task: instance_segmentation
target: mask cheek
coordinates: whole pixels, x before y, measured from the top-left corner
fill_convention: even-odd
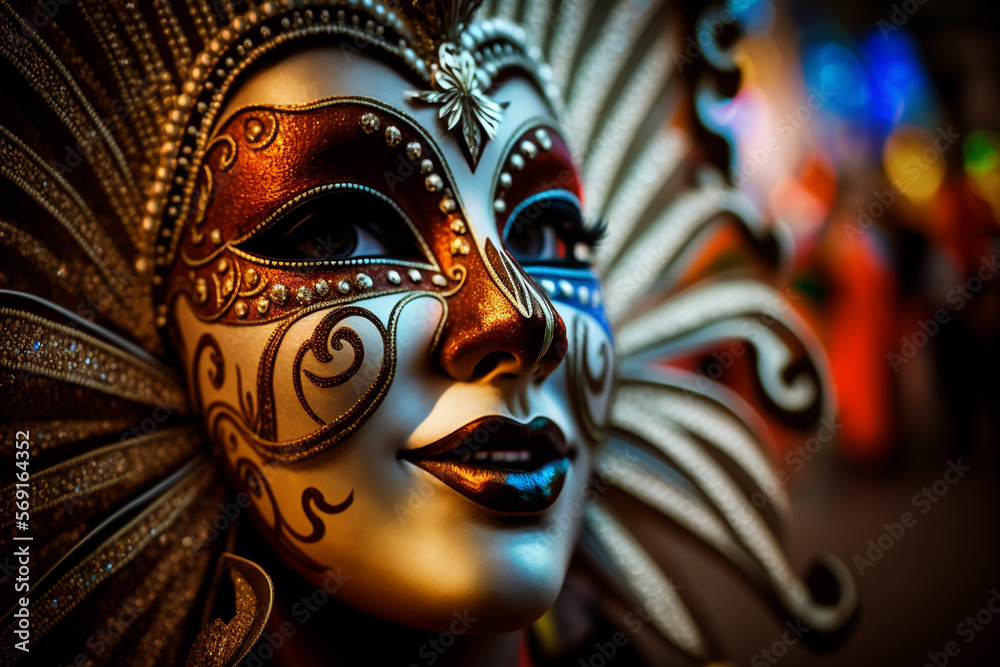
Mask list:
[[[591,314],[562,303],[557,303],[557,310],[567,325],[568,351],[564,360],[567,395],[577,422],[592,445],[603,441],[608,425],[612,394],[614,389],[616,361],[612,338],[605,324]]]
[[[222,444],[209,423],[210,413],[221,411],[250,422],[256,407],[256,378],[259,360],[267,343],[270,328],[237,326],[201,321],[185,299],[177,299],[173,309],[173,328],[191,392],[193,407],[201,414],[210,435],[218,444]]]
[[[272,359],[265,359],[264,380],[272,386],[277,441],[289,441],[308,436],[321,426],[337,422],[347,416],[365,394],[376,390],[386,365],[387,346],[383,321],[368,311],[348,307],[335,310],[321,310],[304,317],[290,328],[284,336]]]
[[[259,369],[268,355],[267,351],[282,323],[276,322],[258,326],[229,325],[201,321],[183,298],[175,302],[173,323],[189,381],[194,404],[238,495],[241,508],[252,508],[251,516],[279,552],[290,562],[304,570],[323,569],[302,546],[321,540],[325,529],[313,517],[337,514],[346,511],[354,502],[353,489],[348,485],[328,484],[321,488],[292,464],[268,459],[257,451],[259,435],[269,421],[261,416],[267,413],[290,434],[316,431],[318,425],[306,415],[296,399],[293,384],[287,376],[282,383],[273,383],[266,378],[258,385]],[[318,327],[317,322],[332,311],[326,308],[300,320],[303,331],[298,333],[291,326],[282,344],[293,358]],[[338,372],[337,363],[351,367],[354,362],[330,358],[331,370],[309,366],[318,376]],[[383,355],[377,346],[371,345],[371,360],[378,366]],[[352,358],[355,352],[348,343],[341,343],[339,353]],[[280,347],[275,359],[285,369],[291,368]],[[319,401],[323,410],[337,410],[337,401]],[[295,401],[295,409],[285,406],[285,400]],[[353,375],[362,375],[362,363]],[[337,388],[323,390],[333,395]],[[303,525],[311,529],[301,533]]]

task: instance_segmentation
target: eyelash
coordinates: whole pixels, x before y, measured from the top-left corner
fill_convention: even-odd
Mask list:
[[[591,224],[584,224],[577,241],[586,245],[589,249],[594,250],[605,238],[608,231],[608,218],[599,218]]]
[[[606,231],[606,225],[601,221],[591,225],[585,223],[578,198],[571,191],[553,189],[536,193],[521,201],[511,212],[504,222],[501,234],[504,244],[515,259],[524,265],[584,266],[590,264],[589,255]],[[580,250],[584,250],[585,256],[579,254]]]

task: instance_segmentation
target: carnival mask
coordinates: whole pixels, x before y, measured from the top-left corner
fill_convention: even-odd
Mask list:
[[[456,610],[469,609],[484,629],[523,627],[551,605],[562,584],[582,515],[579,509],[612,386],[612,347],[595,274],[587,260],[594,233],[582,220],[580,183],[571,155],[545,99],[526,78],[509,78],[471,104],[504,110],[478,141],[446,129],[432,96],[406,96],[414,84],[388,64],[330,47],[301,51],[262,68],[237,88],[212,136],[196,186],[172,279],[170,309],[197,407],[238,489],[252,493],[258,526],[291,565],[315,583],[337,568],[352,577],[341,598],[356,608],[403,624],[431,629],[447,626]]]
[[[0,314],[4,441],[31,455],[32,589],[0,618],[2,664],[147,663],[229,666],[270,651],[296,577],[259,552],[252,531],[231,531],[229,522],[246,508],[270,549],[323,594],[332,575],[343,581],[335,597],[361,614],[436,633],[450,628],[457,613],[477,618],[470,635],[522,629],[541,616],[560,661],[575,664],[611,635],[655,647],[654,633],[700,665],[719,656],[661,565],[666,549],[648,549],[634,536],[677,527],[751,580],[783,619],[808,625],[807,643],[840,634],[856,610],[856,589],[843,563],[824,555],[804,582],[783,552],[777,528],[789,523],[789,500],[768,459],[769,420],[807,436],[833,411],[822,358],[804,323],[764,279],[779,268],[780,237],[745,196],[705,172],[672,57],[678,30],[662,28],[674,3],[489,3],[461,0],[391,3],[336,0],[97,2],[31,4],[31,22],[0,0],[0,25],[8,36],[0,142],[6,186],[0,201]],[[322,651],[347,638],[316,622],[287,644]],[[720,364],[699,368],[722,349],[746,387],[727,386]],[[601,228],[583,210],[611,220],[597,252],[606,301],[589,256]],[[25,494],[21,478],[0,489],[9,498]],[[396,626],[383,641],[422,635]],[[14,636],[30,611],[31,637]],[[591,582],[594,600],[573,599]],[[737,236],[740,253],[719,254]]]

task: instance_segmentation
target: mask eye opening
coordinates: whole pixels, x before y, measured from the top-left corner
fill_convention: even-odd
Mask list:
[[[288,201],[250,232],[233,244],[234,251],[249,258],[261,260],[272,266],[331,266],[375,262],[394,262],[435,270],[437,265],[430,250],[414,224],[402,209],[386,195],[370,187],[352,183],[336,183],[313,188]]]
[[[523,266],[544,265],[571,267],[590,267],[589,257],[592,250],[606,231],[606,224],[599,222],[593,225],[585,225],[580,200],[572,193],[566,190],[554,189],[536,193],[519,203],[507,217],[501,234],[505,247]]]

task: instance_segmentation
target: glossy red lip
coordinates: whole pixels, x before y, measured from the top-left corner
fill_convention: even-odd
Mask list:
[[[488,508],[504,512],[535,512],[544,510],[554,503],[562,488],[573,452],[558,425],[546,418],[536,418],[526,425],[502,416],[488,416],[471,422],[435,442],[420,448],[401,452],[399,456],[435,476],[455,491]]]

